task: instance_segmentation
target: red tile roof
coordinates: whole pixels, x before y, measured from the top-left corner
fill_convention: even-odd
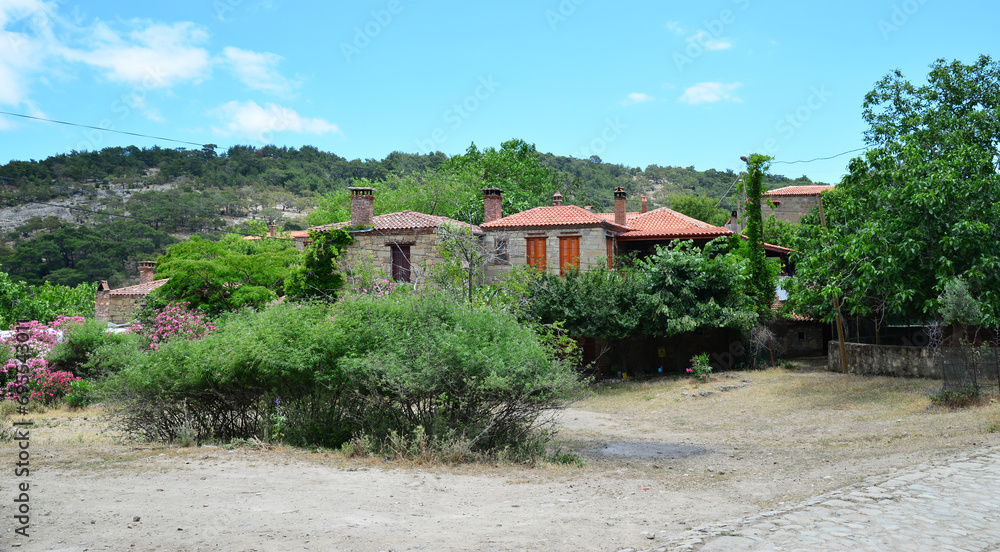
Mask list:
[[[788,186],[766,192],[763,196],[782,196],[805,195],[817,195],[824,191],[832,190],[835,186],[827,185],[804,185],[802,186]]]
[[[168,282],[169,278],[165,278],[150,282],[111,290],[109,294],[113,297],[134,298],[139,298],[147,296],[150,292],[154,290]]]
[[[613,222],[614,213],[610,214],[611,220],[604,218],[603,214],[597,214],[575,205],[564,205],[560,206],[547,206],[537,207],[508,216],[482,225],[484,229],[505,228],[557,227],[575,227],[598,226],[621,232],[628,231],[628,227],[618,225]]]
[[[794,313],[795,312],[786,311],[784,302],[776,298],[772,306],[772,311],[776,313],[781,318],[788,320],[799,322],[811,322],[815,320],[812,318]]]
[[[733,234],[730,230],[703,222],[665,207],[661,207],[645,213],[627,215],[627,220],[629,231],[619,235],[617,239],[625,241],[632,240],[668,239],[689,238],[712,238]]]
[[[373,229],[378,231],[393,232],[411,230],[432,229],[437,228],[446,223],[450,223],[465,227],[471,227],[474,234],[479,235],[483,234],[482,229],[478,226],[445,217],[425,214],[409,210],[380,215],[373,217]],[[309,230],[326,230],[338,228],[344,228],[350,225],[349,221],[313,227]]]

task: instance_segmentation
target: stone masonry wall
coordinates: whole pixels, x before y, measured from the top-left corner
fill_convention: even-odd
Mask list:
[[[145,297],[131,298],[133,297],[118,297],[112,296],[109,300],[107,321],[116,324],[124,324],[133,321],[133,312],[137,310],[145,304]]]
[[[772,208],[765,203],[762,203],[762,216],[765,220],[769,215],[773,214],[776,219],[795,224],[815,206],[818,204],[818,195],[795,195],[793,196],[777,196],[770,198],[773,202],[781,202]]]
[[[935,360],[934,349],[923,347],[874,345],[868,344],[846,343],[848,372],[860,375],[933,378],[942,379],[941,364]],[[837,340],[829,343],[828,370],[837,372],[841,371],[839,347]],[[979,367],[984,376],[991,377],[994,369],[989,359]],[[947,354],[948,350],[941,350]]]
[[[581,228],[583,229],[520,230],[504,232],[489,231],[485,242],[494,248],[496,239],[507,238],[509,245],[509,265],[495,264],[487,267],[487,278],[493,278],[515,266],[525,266],[527,262],[527,237],[546,237],[546,266],[548,274],[559,275],[559,236],[580,236],[580,270],[586,270],[600,266],[607,266],[607,242],[608,232],[602,228]]]
[[[355,241],[344,253],[343,264],[349,267],[367,263],[370,259],[376,267],[385,271],[387,277],[391,277],[391,258],[392,244],[410,245],[411,282],[420,285],[425,283],[426,277],[432,267],[443,261],[437,249],[439,241],[436,233],[424,232],[389,233],[372,231],[373,232],[352,232]]]

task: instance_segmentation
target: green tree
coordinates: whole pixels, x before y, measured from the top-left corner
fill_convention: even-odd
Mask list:
[[[676,211],[701,221],[717,226],[721,226],[725,224],[729,218],[729,213],[725,210],[718,208],[719,200],[703,195],[675,195],[670,197],[670,208]]]
[[[834,190],[823,195],[829,230],[811,230],[812,240],[801,240],[793,297],[800,313],[809,308],[827,320],[834,318],[829,305],[834,297],[843,297],[843,309],[854,316],[895,317],[904,321],[926,320],[937,315],[938,299],[949,281],[960,277],[981,306],[984,323],[996,326],[1000,312],[1000,230],[1000,178],[996,156],[1000,142],[1000,65],[983,55],[972,65],[939,60],[932,64],[926,85],[912,85],[897,70],[879,81],[865,99],[862,116],[870,125],[865,137],[871,150],[850,162],[850,172]]]
[[[310,243],[303,254],[303,264],[294,266],[284,285],[286,295],[295,298],[320,298],[327,301],[335,300],[338,292],[343,287],[345,279],[338,269],[336,262],[342,250],[354,240],[346,231],[338,229],[323,231],[309,230]]]
[[[248,240],[239,235],[229,234],[218,242],[212,242],[195,235],[191,240],[172,245],[158,261],[157,267],[158,275],[169,279],[168,283],[155,290],[152,305],[157,302],[188,301],[192,307],[212,315],[245,307],[260,308],[284,293],[284,281],[290,275],[293,265],[300,261],[300,252],[295,249],[290,240],[271,239]]]

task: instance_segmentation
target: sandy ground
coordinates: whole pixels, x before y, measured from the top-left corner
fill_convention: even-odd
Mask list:
[[[559,447],[578,454],[584,465],[540,463],[535,466],[481,465],[440,466],[374,458],[350,459],[336,452],[266,447],[176,446],[123,444],[110,437],[93,412],[55,411],[35,416],[31,439],[30,538],[15,535],[13,485],[25,479],[11,476],[18,450],[13,442],[0,445],[0,457],[11,466],[0,481],[0,514],[4,533],[0,551],[73,551],[94,550],[233,551],[524,550],[567,551],[656,547],[692,526],[739,517],[857,482],[867,476],[887,472],[950,453],[1000,443],[985,427],[996,418],[996,405],[952,412],[929,408],[925,389],[935,382],[903,382],[821,373],[775,371],[717,376],[708,384],[663,381],[604,391],[561,412]],[[827,402],[824,387],[837,393],[835,402]]]

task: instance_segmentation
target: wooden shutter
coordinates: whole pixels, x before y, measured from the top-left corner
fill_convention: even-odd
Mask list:
[[[410,258],[410,245],[391,245],[391,251],[392,277],[394,281],[403,282],[409,282],[411,269]]]
[[[580,247],[580,236],[572,236],[570,237],[559,237],[560,257],[560,275],[565,276],[568,271],[579,269]]]
[[[542,271],[547,270],[546,261],[546,237],[532,237],[526,238],[527,264]]]
[[[608,269],[610,270],[614,268],[614,263],[613,265],[614,257],[614,240],[610,237],[606,237],[607,249],[607,261]]]

